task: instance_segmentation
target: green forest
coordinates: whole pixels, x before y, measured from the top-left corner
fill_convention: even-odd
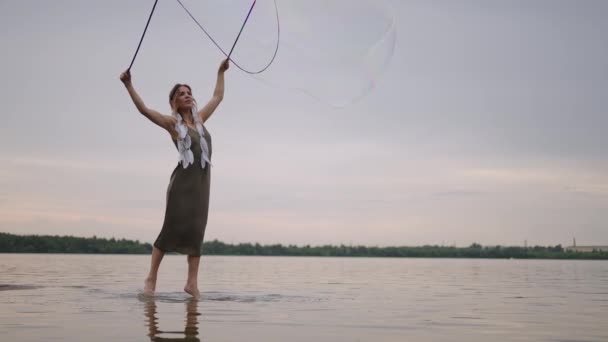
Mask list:
[[[566,251],[561,245],[553,246],[532,246],[528,247],[506,246],[484,246],[474,243],[467,247],[456,247],[432,245],[415,246],[388,247],[333,245],[313,246],[307,245],[303,246],[275,244],[263,245],[256,243],[227,244],[217,240],[213,240],[204,243],[202,249],[204,255],[293,256],[355,257],[414,257],[437,258],[506,258],[529,259],[608,259],[608,252],[578,252]],[[17,235],[5,233],[0,233],[0,253],[79,253],[102,254],[149,254],[153,248],[151,244],[130,240],[113,238],[109,239],[95,237],[89,238],[66,236]]]
[[[90,238],[67,236],[50,236],[28,235],[16,235],[5,233],[0,233],[0,253],[80,253],[103,254],[149,254],[152,249],[152,245],[136,241],[121,239],[108,239],[94,237]]]

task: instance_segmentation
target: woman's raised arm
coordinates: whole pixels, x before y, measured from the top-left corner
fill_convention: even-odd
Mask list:
[[[175,123],[175,120],[172,116],[164,115],[155,110],[148,108],[143,101],[134,88],[131,81],[131,75],[129,69],[120,75],[120,79],[125,86],[132,100],[138,111],[146,117],[151,121],[161,127],[167,130],[172,136],[176,135],[174,127]]]
[[[227,59],[221,62],[221,64],[218,70],[216,85],[212,98],[210,100],[198,113],[203,123],[211,116],[223,99],[224,95],[224,75],[225,71],[229,68],[229,60]]]

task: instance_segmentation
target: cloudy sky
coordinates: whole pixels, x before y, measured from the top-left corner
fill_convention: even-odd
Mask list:
[[[351,11],[338,11],[334,20],[319,21],[301,32],[303,38],[289,35],[289,29],[302,25],[293,17],[285,16],[286,41],[276,60],[285,71],[271,83],[261,82],[233,67],[227,72],[225,101],[207,123],[214,147],[210,217],[205,238],[233,242],[390,245],[451,244],[462,246],[472,243],[522,245],[570,244],[574,236],[579,244],[608,244],[608,20],[608,2],[601,0],[409,1],[391,0],[386,3],[394,20],[394,48],[379,35],[383,22],[365,9],[366,1],[352,1]],[[0,102],[4,106],[0,128],[0,232],[113,237],[153,242],[162,225],[166,187],[178,155],[167,134],[138,114],[117,77],[129,65],[153,1],[67,1],[1,0],[0,5]],[[222,56],[173,0],[160,0],[132,72],[135,86],[149,106],[168,113],[167,93],[175,82],[191,83],[199,103],[211,94]],[[237,23],[250,2],[233,0],[215,12],[212,1],[201,17],[228,22],[227,13],[236,13]],[[270,40],[256,40],[244,34],[239,58],[244,62],[261,59]],[[374,87],[359,100],[339,108],[328,105],[370,85]],[[251,30],[262,29],[273,16],[263,15],[264,1],[251,18]],[[307,40],[320,32],[338,32],[337,27],[347,30],[351,39]],[[341,50],[359,56],[345,73],[336,57]],[[234,25],[209,24],[219,35],[234,36]],[[352,49],[356,42],[367,44],[368,52]],[[285,12],[296,5],[278,0]],[[331,93],[337,83],[346,94]],[[372,67],[367,74],[352,65]],[[294,53],[299,47],[311,55]],[[305,96],[298,86],[316,96]]]

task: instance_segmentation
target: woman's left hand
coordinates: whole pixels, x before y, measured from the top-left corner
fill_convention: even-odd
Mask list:
[[[223,60],[220,66],[218,71],[221,73],[223,73],[227,70],[229,69],[229,59],[224,59],[226,60]]]

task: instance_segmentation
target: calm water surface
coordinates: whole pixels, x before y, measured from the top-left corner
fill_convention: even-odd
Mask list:
[[[184,256],[166,256],[161,267],[156,296],[151,299],[141,295],[142,285],[149,263],[149,256],[89,255],[0,254],[0,341],[208,341],[529,341],[608,341],[608,262],[601,261],[343,258],[273,257],[203,257],[199,277],[204,299],[192,302],[182,291],[187,267]]]

